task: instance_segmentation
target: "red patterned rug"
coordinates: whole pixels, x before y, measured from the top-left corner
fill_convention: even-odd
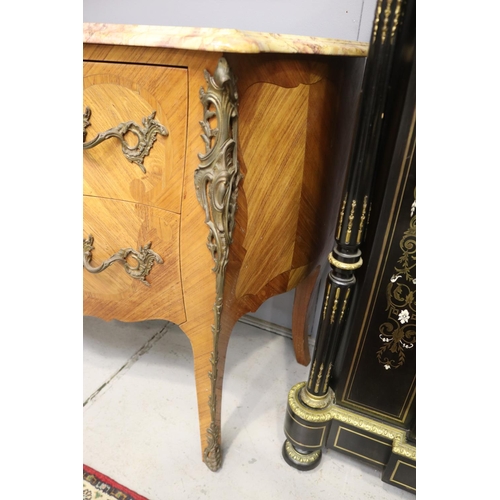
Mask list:
[[[85,465],[83,467],[83,500],[148,500],[147,498],[121,485],[107,476]]]

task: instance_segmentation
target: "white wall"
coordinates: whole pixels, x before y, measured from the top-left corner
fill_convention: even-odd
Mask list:
[[[83,21],[122,24],[138,24],[195,27],[230,28],[244,30],[334,38],[369,42],[377,0],[209,0],[83,0]],[[270,299],[263,304],[256,313],[248,315],[291,329],[292,310],[294,295],[294,290],[287,293]],[[316,311],[316,320],[311,326],[311,332],[314,336],[318,315]],[[326,278],[326,273],[320,281],[320,290]]]
[[[83,0],[83,21],[128,24],[141,24],[175,26],[225,28],[334,38],[363,41],[369,41],[376,0],[209,0]]]

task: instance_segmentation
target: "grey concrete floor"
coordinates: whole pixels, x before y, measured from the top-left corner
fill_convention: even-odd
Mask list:
[[[295,361],[291,340],[240,322],[235,326],[229,345],[224,382],[221,428],[224,458],[223,467],[216,473],[210,472],[201,459],[192,353],[188,339],[177,326],[161,321],[134,323],[108,322],[85,316],[83,324],[83,397],[84,401],[83,462],[151,500],[190,499],[336,499],[414,499],[415,495],[381,482],[380,470],[330,450],[325,451],[320,465],[312,471],[300,472],[289,467],[280,456],[284,439],[283,426],[288,391],[296,383],[307,379],[308,369]]]

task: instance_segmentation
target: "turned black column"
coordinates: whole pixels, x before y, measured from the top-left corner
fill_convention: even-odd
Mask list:
[[[410,60],[408,52],[408,33],[415,33],[415,0],[378,0],[358,107],[356,126],[338,220],[335,244],[328,258],[331,268],[327,278],[313,357],[308,380],[294,386],[290,391],[284,429],[287,438],[283,446],[283,458],[292,466],[300,470],[312,469],[319,464],[321,453],[335,409],[334,404],[335,395],[329,386],[329,381],[342,339],[348,333],[345,328],[356,283],[355,270],[362,266],[361,249],[371,212],[371,194],[376,168],[383,168],[379,152],[381,141],[391,140],[384,130],[384,118],[391,114],[398,103],[398,98],[408,80],[411,68],[404,60]],[[408,66],[408,75],[404,74]]]

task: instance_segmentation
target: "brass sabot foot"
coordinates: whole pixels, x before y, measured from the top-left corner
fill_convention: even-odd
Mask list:
[[[203,453],[203,460],[209,469],[214,472],[221,468],[222,462],[222,455],[219,442],[220,442],[220,430],[218,426],[213,422],[207,430],[207,446]]]
[[[204,456],[204,461],[207,466],[211,471],[215,472],[221,468],[222,462],[222,458],[220,447],[219,445],[215,445],[212,449],[205,449]]]

